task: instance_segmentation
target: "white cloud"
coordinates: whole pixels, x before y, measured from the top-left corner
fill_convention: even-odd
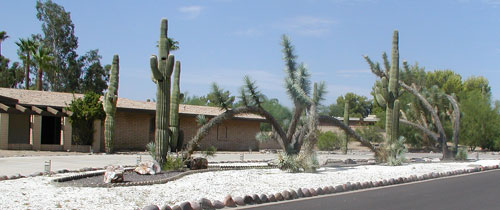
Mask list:
[[[197,17],[201,14],[201,12],[203,9],[203,7],[195,5],[191,6],[181,7],[177,10],[180,12],[186,15],[188,19],[193,19]]]
[[[330,19],[310,16],[298,16],[296,17],[287,19],[278,25],[283,28],[290,31],[303,35],[308,36],[322,36],[328,34],[331,30],[332,26],[337,22]]]

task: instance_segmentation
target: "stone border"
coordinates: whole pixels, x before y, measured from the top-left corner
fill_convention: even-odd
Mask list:
[[[257,194],[234,197],[234,198],[229,195],[226,196],[223,202],[218,200],[211,201],[205,198],[192,202],[186,201],[172,207],[165,205],[161,207],[161,210],[191,210],[214,209],[221,209],[227,207],[233,207],[251,205],[297,199],[308,197],[338,193],[372,188],[427,180],[451,176],[474,173],[483,171],[499,169],[500,165],[494,165],[490,166],[479,166],[469,169],[462,169],[439,173],[433,172],[418,176],[414,175],[407,177],[402,177],[386,179],[376,181],[349,183],[351,182],[335,186],[329,186],[314,188],[298,188],[297,191],[293,190],[286,190],[272,194],[267,195],[265,194],[257,195]],[[159,206],[155,205],[144,206],[142,210],[160,210]]]

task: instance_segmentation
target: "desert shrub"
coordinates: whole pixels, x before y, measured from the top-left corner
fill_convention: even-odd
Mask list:
[[[455,157],[456,160],[467,160],[468,156],[467,158],[467,149],[465,148],[458,148],[457,153]]]
[[[405,156],[404,156],[407,151],[407,149],[404,144],[405,143],[405,139],[402,135],[394,142],[386,147],[387,160],[387,164],[393,166],[395,166],[402,165],[406,160]]]
[[[105,116],[102,103],[99,99],[101,95],[91,92],[87,92],[83,98],[74,98],[68,106],[67,109],[73,113],[69,118],[73,128],[73,132],[72,143],[78,145],[91,145],[93,141],[93,131],[94,133],[93,124],[94,120],[103,120]]]
[[[373,126],[368,126],[370,127],[365,127],[357,129],[356,130],[357,133],[365,139],[369,140],[371,142],[379,143],[384,141],[384,137],[383,136],[377,127]]]
[[[316,153],[310,153],[309,155],[304,153],[301,153],[297,155],[288,155],[285,153],[280,153],[278,156],[278,167],[282,170],[283,170],[294,173],[301,172],[314,172],[319,166],[319,164],[317,158]]]
[[[150,142],[146,145],[146,149],[153,159],[156,157],[155,144],[154,142]]]
[[[326,131],[328,132],[319,132],[317,146],[319,150],[328,151],[330,151],[338,149],[341,147],[343,141],[341,139],[345,137],[343,135],[339,135],[330,131]]]
[[[162,167],[162,170],[166,171],[171,170],[178,170],[183,169],[184,165],[184,163],[183,159],[181,155],[168,154],[166,158],[166,160]]]
[[[211,146],[209,147],[203,151],[202,152],[202,153],[206,159],[209,156],[213,157],[213,155],[214,157],[217,151],[217,148],[213,146]]]

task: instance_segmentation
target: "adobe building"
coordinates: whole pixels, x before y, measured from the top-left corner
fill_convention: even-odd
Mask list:
[[[349,118],[349,127],[350,127],[354,130],[361,128],[362,128],[375,125],[375,124],[379,119],[374,115],[369,115],[365,118],[357,118],[353,117]],[[323,118],[319,118],[318,130],[322,131],[323,132],[330,131],[336,133],[344,133],[344,131],[337,127],[333,125]],[[344,118],[342,117],[334,117],[342,122],[343,122]]]
[[[84,94],[78,94],[5,88],[0,88],[0,149],[10,149],[60,151],[100,152],[104,150],[104,123],[98,119],[94,123],[93,145],[72,145],[72,127],[69,121],[70,112],[65,109],[74,98],[81,98]],[[154,140],[155,126],[155,114],[156,104],[152,102],[145,102],[132,100],[125,98],[119,98],[117,104],[117,110],[115,118],[115,141],[114,146],[117,151],[131,150],[144,151],[145,145]],[[219,150],[242,151],[265,149],[265,145],[261,144],[255,139],[255,135],[260,131],[259,127],[260,123],[264,122],[264,118],[251,114],[242,114],[213,128],[209,133],[200,143],[201,150],[213,145]],[[204,115],[208,118],[214,117],[223,112],[220,108],[214,107],[187,105],[181,104],[179,112],[180,128],[184,133],[184,144],[188,142],[196,133],[199,127],[195,120],[197,115]]]

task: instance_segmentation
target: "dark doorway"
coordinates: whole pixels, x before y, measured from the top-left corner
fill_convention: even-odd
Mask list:
[[[60,144],[61,132],[61,118],[59,117],[55,117],[43,116],[42,119],[42,125],[41,140],[41,144]]]

